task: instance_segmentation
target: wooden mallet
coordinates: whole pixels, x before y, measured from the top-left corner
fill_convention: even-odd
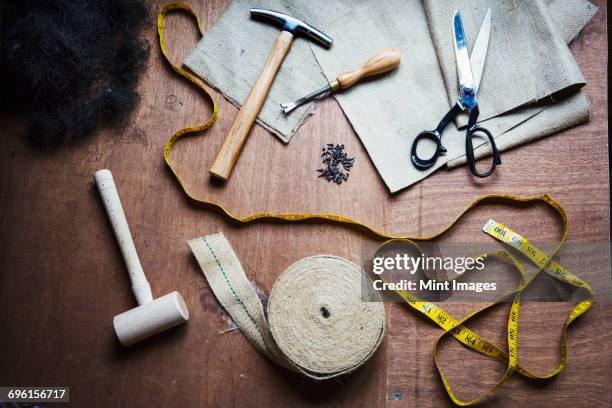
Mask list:
[[[253,87],[243,102],[240,110],[228,134],[209,171],[211,175],[223,180],[228,179],[254,122],[264,103],[276,75],[292,43],[295,34],[300,34],[317,42],[328,48],[332,45],[332,39],[319,30],[302,21],[285,14],[269,10],[253,8],[250,11],[251,16],[270,20],[281,25],[282,29],[266,62]]]
[[[122,345],[127,346],[170,328],[185,322],[189,319],[189,312],[181,295],[175,291],[157,299],[153,300],[151,289],[142,269],[116,188],[112,174],[109,170],[104,169],[95,172],[95,180],[118,243],[130,277],[133,292],[139,305],[135,308],[115,316],[113,320],[113,324],[117,337]]]

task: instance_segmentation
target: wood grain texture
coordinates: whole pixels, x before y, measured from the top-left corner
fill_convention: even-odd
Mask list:
[[[376,241],[358,231],[320,223],[293,225],[266,223],[238,226],[187,201],[163,165],[162,150],[166,138],[179,127],[203,122],[211,112],[201,94],[171,71],[158,54],[153,18],[147,36],[153,45],[150,65],[141,82],[142,101],[125,130],[107,130],[90,139],[55,151],[40,151],[25,143],[23,120],[3,116],[0,141],[0,314],[3,335],[0,344],[0,385],[68,385],[73,406],[105,407],[192,406],[261,406],[434,407],[450,405],[433,365],[432,346],[440,331],[399,304],[388,304],[388,334],[376,356],[354,374],[336,381],[314,383],[273,364],[257,352],[238,331],[227,331],[233,324],[219,307],[189,251],[186,240],[222,230],[237,253],[248,276],[260,291],[268,294],[278,275],[298,258],[326,252],[358,263]],[[448,224],[470,201],[485,193],[532,195],[547,193],[563,204],[570,218],[569,243],[578,247],[599,246],[581,258],[560,260],[572,263],[572,270],[604,291],[609,282],[609,190],[607,144],[607,64],[606,1],[595,1],[601,9],[571,47],[588,83],[586,89],[594,109],[590,123],[503,153],[504,165],[486,180],[474,180],[466,167],[440,172],[391,197],[335,100],[327,98],[287,146],[259,126],[254,127],[230,182],[223,186],[211,181],[207,171],[238,111],[218,94],[219,120],[207,133],[178,142],[171,156],[191,191],[222,203],[240,216],[259,211],[328,212],[346,215],[391,232],[416,235],[431,233]],[[482,405],[488,407],[532,406],[569,407],[610,406],[612,363],[612,306],[605,296],[570,329],[568,367],[554,382],[532,383],[515,376]],[[102,167],[112,170],[139,255],[155,297],[174,291],[181,292],[191,312],[189,323],[126,350],[113,337],[112,316],[136,306],[125,269],[93,180],[93,173]],[[490,205],[473,211],[442,239],[452,243],[488,240],[478,229],[491,215],[544,248],[560,237],[555,215],[543,207],[513,208]],[[555,366],[561,327],[570,306],[550,303],[536,309],[526,304],[521,316],[520,359],[535,372],[543,372]],[[441,364],[460,396],[471,397],[500,374],[500,366],[465,351],[450,340],[442,349]],[[348,153],[357,157],[349,181],[340,186],[315,178],[323,144],[343,142]],[[167,46],[176,61],[181,61],[197,41],[197,25],[186,16],[174,14],[167,18]],[[503,345],[506,311],[503,305],[473,325],[481,333]],[[192,4],[207,30],[228,5],[225,0]],[[478,306],[473,304],[451,304],[448,308],[459,317]],[[153,14],[164,2],[152,1]]]
[[[294,36],[289,31],[281,31],[258,77],[249,93],[243,102],[241,108],[210,169],[210,174],[222,180],[228,180],[249,134],[252,126],[262,108],[278,71],[291,46]]]

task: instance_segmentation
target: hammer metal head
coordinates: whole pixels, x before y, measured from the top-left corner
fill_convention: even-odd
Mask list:
[[[300,20],[285,14],[271,10],[256,8],[251,8],[250,11],[251,17],[255,18],[270,19],[282,25],[282,30],[290,32],[295,35],[299,33],[317,42],[327,48],[331,47],[334,40],[316,28]]]

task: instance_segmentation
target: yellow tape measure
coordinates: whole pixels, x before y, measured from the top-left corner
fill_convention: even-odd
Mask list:
[[[524,268],[516,258],[504,251],[486,254],[483,257],[495,258],[513,265],[520,275],[520,283],[516,288],[489,305],[470,314],[461,319],[457,319],[440,307],[430,302],[421,300],[406,291],[396,291],[410,307],[423,314],[444,330],[435,343],[433,352],[435,363],[446,390],[452,401],[458,405],[467,406],[480,401],[506,380],[515,371],[528,378],[539,379],[552,378],[564,369],[567,356],[567,329],[574,320],[589,309],[593,302],[594,293],[591,286],[551,259],[560,250],[566,239],[568,224],[566,213],[559,203],[546,195],[526,198],[503,194],[487,195],[478,198],[465,209],[445,228],[431,236],[417,237],[408,237],[396,236],[373,228],[363,223],[336,214],[296,214],[258,213],[243,217],[235,216],[221,205],[212,201],[200,198],[190,193],[174,168],[170,159],[170,153],[175,142],[184,135],[203,131],[211,127],[217,116],[217,106],[214,100],[201,81],[186,70],[172,63],[168,57],[163,35],[163,24],[165,16],[173,10],[182,10],[197,18],[190,6],[184,3],[168,3],[160,11],[158,17],[158,32],[161,51],[172,69],[202,90],[212,105],[213,112],[204,124],[183,128],[175,132],[167,141],[164,148],[164,160],[185,194],[194,202],[206,205],[221,212],[231,220],[241,223],[247,223],[259,220],[272,219],[290,222],[302,221],[312,219],[324,220],[365,230],[386,241],[377,251],[390,243],[400,241],[410,243],[417,241],[430,241],[439,237],[452,228],[463,215],[475,207],[486,202],[500,202],[514,205],[541,202],[551,207],[559,216],[563,225],[562,236],[552,253],[547,256],[519,234],[492,220],[488,221],[483,228],[484,232],[519,251],[538,267],[538,272],[526,280]],[[557,368],[545,375],[535,375],[518,363],[518,330],[521,294],[542,270],[554,278],[587,291],[589,296],[587,300],[580,301],[572,310],[565,323],[561,348],[561,356]],[[438,364],[437,345],[445,335],[450,335],[473,350],[507,364],[507,370],[494,385],[472,401],[460,401],[453,392]],[[513,298],[507,326],[508,340],[508,353],[502,350],[465,326],[469,320],[504,301]]]

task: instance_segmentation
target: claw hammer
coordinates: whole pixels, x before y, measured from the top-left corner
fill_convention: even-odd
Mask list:
[[[333,40],[321,31],[298,19],[282,13],[265,9],[251,8],[250,13],[251,17],[271,20],[282,26],[282,30],[275,43],[261,72],[251,90],[243,102],[242,106],[209,171],[211,175],[224,180],[228,179],[254,122],[262,107],[281,64],[289,50],[295,35],[300,34],[319,43],[327,48],[331,47]]]

